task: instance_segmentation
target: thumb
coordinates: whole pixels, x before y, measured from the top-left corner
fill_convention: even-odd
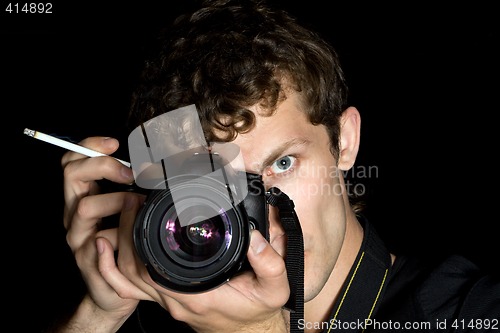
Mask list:
[[[280,255],[257,230],[252,230],[251,235],[250,248],[247,254],[247,258],[253,269],[256,276],[257,282],[255,288],[256,295],[267,301],[273,300],[275,306],[281,306],[288,300],[290,291],[287,276],[286,268],[284,260]]]

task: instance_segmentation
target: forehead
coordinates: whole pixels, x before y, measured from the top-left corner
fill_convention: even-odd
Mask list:
[[[258,105],[249,108],[254,112],[256,120],[255,125],[248,133],[240,133],[233,142],[239,146],[246,164],[251,163],[254,170],[263,168],[270,158],[279,158],[281,153],[286,154],[288,148],[299,147],[303,147],[314,141],[323,140],[326,132],[323,126],[314,126],[309,120],[297,93],[288,94],[287,99],[281,102],[275,112],[269,116],[264,116]]]
[[[236,140],[245,141],[251,139],[267,138],[271,141],[283,136],[289,135],[298,130],[304,132],[311,125],[304,108],[300,94],[294,91],[290,90],[286,93],[286,98],[281,101],[273,113],[257,104],[247,108],[254,113],[255,119],[255,126],[247,133],[239,134]]]

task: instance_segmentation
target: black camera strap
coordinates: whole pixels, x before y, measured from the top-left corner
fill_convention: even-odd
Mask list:
[[[294,203],[287,195],[277,188],[273,187],[266,192],[266,199],[269,204],[278,208],[280,220],[287,236],[287,251],[285,261],[287,271],[287,275],[290,287],[290,296],[284,307],[290,311],[290,333],[296,333],[303,332],[303,329],[300,329],[300,320],[304,321],[304,251],[302,231],[298,218],[294,209]]]

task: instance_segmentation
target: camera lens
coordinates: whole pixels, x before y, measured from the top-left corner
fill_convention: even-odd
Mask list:
[[[161,226],[161,234],[163,246],[168,255],[176,262],[187,267],[200,267],[211,264],[214,261],[218,260],[230,246],[232,233],[231,222],[225,210],[217,206],[216,203],[204,198],[192,198],[174,205],[166,213]]]
[[[135,223],[134,242],[139,255],[146,265],[154,281],[167,288],[183,292],[199,292],[213,288],[223,283],[240,270],[245,260],[249,242],[249,231],[248,218],[241,203],[234,205],[226,185],[212,179],[200,177],[170,186],[167,190],[157,190],[150,193],[144,207],[138,215]]]

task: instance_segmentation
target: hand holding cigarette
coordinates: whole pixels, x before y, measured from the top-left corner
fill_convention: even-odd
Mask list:
[[[77,144],[72,143],[50,135],[37,131],[32,130],[27,128],[25,128],[23,133],[29,136],[51,144],[73,151],[90,157],[105,156],[109,155],[104,154]],[[124,165],[128,167],[132,165],[128,162],[115,158],[117,160]]]

